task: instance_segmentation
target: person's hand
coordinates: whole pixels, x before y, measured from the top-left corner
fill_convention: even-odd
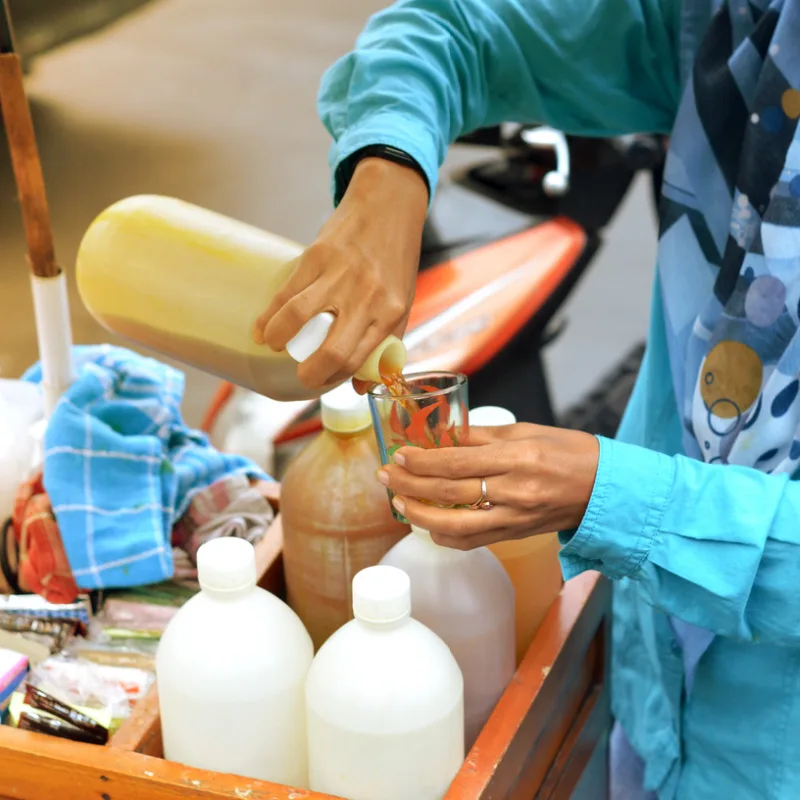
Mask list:
[[[502,541],[575,528],[581,523],[592,492],[598,463],[599,445],[595,437],[586,433],[526,424],[471,429],[468,446],[437,449],[402,448],[394,455],[395,463],[379,470],[379,480],[395,493],[394,505],[411,523],[430,531],[436,543],[459,549],[469,549]],[[468,508],[481,497],[481,479],[486,480],[487,498],[494,506],[489,511]]]
[[[337,317],[325,342],[319,350],[298,367],[298,378],[308,387],[317,388],[351,377],[363,365],[374,348],[389,334],[403,335],[414,296],[422,233],[428,205],[428,192],[424,181],[414,170],[382,159],[368,158],[360,162],[342,201],[322,229],[316,240],[299,258],[296,269],[255,324],[254,340],[277,351],[282,350],[308,320],[320,312],[330,311]],[[355,382],[357,390],[367,388]]]

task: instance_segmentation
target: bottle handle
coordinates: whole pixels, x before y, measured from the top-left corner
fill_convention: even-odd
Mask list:
[[[406,347],[398,337],[390,334],[371,353],[364,364],[356,373],[355,377],[361,380],[377,383],[381,381],[382,376],[400,373],[406,365],[407,355]],[[296,362],[301,363],[311,357],[323,344],[336,318],[331,312],[321,312],[310,319],[286,345],[287,352]]]

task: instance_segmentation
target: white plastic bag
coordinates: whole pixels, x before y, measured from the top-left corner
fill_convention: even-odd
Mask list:
[[[40,387],[26,381],[0,379],[0,522],[11,516],[15,497],[20,484],[29,474],[41,456],[37,445],[36,426],[43,418],[43,403]]]

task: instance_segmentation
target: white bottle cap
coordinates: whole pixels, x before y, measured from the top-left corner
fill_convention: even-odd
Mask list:
[[[388,623],[398,621],[410,615],[411,607],[410,582],[409,576],[398,567],[380,565],[363,569],[354,577],[352,591],[354,616],[361,620],[374,623]]]
[[[356,392],[351,383],[348,382],[325,394],[321,398],[321,421],[325,428],[336,433],[354,433],[369,427],[372,423],[368,399]]]
[[[516,418],[512,412],[504,408],[497,406],[483,406],[470,410],[469,415],[469,425],[477,427],[490,427],[508,425],[516,424]]]
[[[205,542],[197,551],[198,580],[203,589],[214,592],[233,592],[254,586],[256,582],[256,566],[255,551],[252,544],[238,537],[224,536]]]
[[[323,344],[336,317],[330,312],[323,312],[311,318],[286,345],[286,350],[296,362],[302,363],[317,351]]]

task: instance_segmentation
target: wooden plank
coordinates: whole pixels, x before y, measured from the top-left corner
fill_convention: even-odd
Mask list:
[[[119,750],[134,752],[159,758],[163,757],[163,745],[160,721],[157,686],[153,685],[145,696],[137,703],[130,716],[111,739],[108,745]]]
[[[27,98],[24,90],[22,69],[19,57],[14,53],[0,54],[0,106],[9,147],[26,237],[28,262],[33,274],[40,277],[56,277],[60,272],[55,256],[51,223],[44,182],[34,130]]]
[[[164,760],[113,748],[82,744],[0,726],[0,794],[12,800],[184,800],[188,798],[195,800],[332,800],[330,796],[265,782],[189,768]]]
[[[543,790],[554,800],[566,799],[569,786],[577,783],[595,744],[608,729],[607,688],[603,685],[607,655],[606,637],[610,595],[609,583],[595,573],[587,573],[567,583],[548,615],[519,670],[449,790],[445,800],[530,800]],[[243,797],[257,800],[327,800],[329,796],[186,767],[162,760],[157,692],[152,690],[106,749],[0,727],[0,795],[16,800],[87,800],[174,800],[187,797],[214,800]],[[259,557],[263,584],[274,584],[283,577],[280,561],[281,530],[277,522],[262,542],[263,551]]]
[[[573,727],[565,741],[538,795],[536,800],[570,800],[579,783],[584,771],[594,755],[597,744],[608,729],[608,719],[610,715],[610,693],[607,686],[594,686],[589,694]],[[607,797],[608,787],[602,786],[593,788],[593,798],[600,800]]]
[[[538,753],[541,747],[561,744],[574,720],[560,705],[564,697],[580,692],[581,701],[589,688],[586,678],[602,667],[601,648],[589,651],[609,610],[610,588],[607,581],[596,573],[585,573],[567,582],[550,610],[528,653],[454,782],[448,795],[448,800],[489,800],[521,797],[530,800],[540,788],[550,764],[539,764]],[[587,670],[582,663],[589,652],[596,652],[593,665]]]
[[[603,623],[608,610],[609,590],[607,582],[595,573],[587,573],[567,583],[548,614],[528,653],[448,793],[447,800],[490,800],[494,798],[532,798],[539,791],[570,732],[594,683],[602,680],[604,664]],[[154,689],[112,741],[113,747],[156,756],[161,755],[157,695]],[[272,553],[279,553],[278,528],[276,524],[270,531]],[[276,556],[264,572],[265,576],[281,570]]]
[[[596,649],[592,646],[585,657],[576,661],[576,667],[568,675],[558,676],[563,688],[558,693],[550,692],[547,683],[543,691],[535,714],[531,714],[517,736],[513,749],[515,755],[521,753],[522,764],[514,777],[510,797],[529,799],[537,795],[550,771],[570,732],[592,687],[592,678]],[[541,721],[541,730],[526,740],[527,732]]]

